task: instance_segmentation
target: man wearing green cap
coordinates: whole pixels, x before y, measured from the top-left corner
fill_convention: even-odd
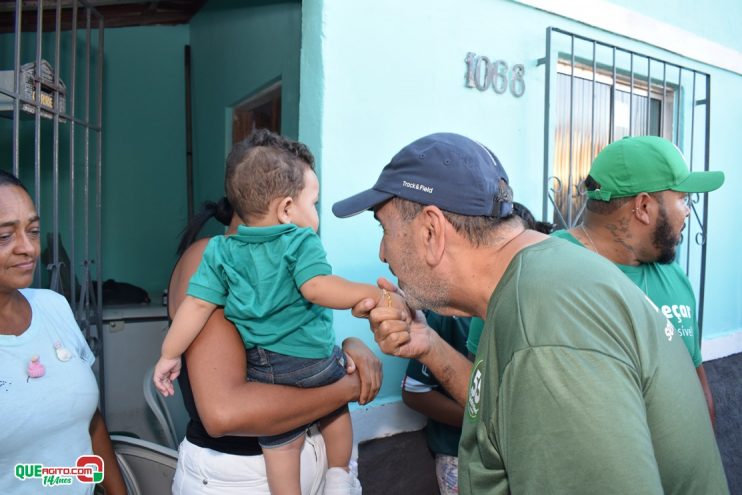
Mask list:
[[[673,325],[682,338],[690,353],[706,398],[711,421],[715,421],[713,401],[702,364],[700,335],[697,322],[695,296],[689,280],[677,263],[673,262],[689,210],[687,194],[708,192],[717,189],[724,183],[723,172],[690,172],[681,151],[667,140],[652,136],[624,138],[608,145],[596,157],[585,182],[588,200],[582,224],[567,231],[558,231],[554,235],[583,246],[613,261],[657,306]]]

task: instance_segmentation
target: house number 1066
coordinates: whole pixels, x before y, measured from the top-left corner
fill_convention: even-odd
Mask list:
[[[504,60],[497,60],[491,63],[487,56],[479,56],[472,52],[468,52],[465,60],[467,65],[466,80],[466,87],[472,88],[476,88],[481,91],[485,91],[491,86],[495,93],[500,94],[504,93],[509,89],[511,94],[515,97],[520,97],[524,94],[526,85],[524,79],[525,68],[523,64],[514,64],[511,70]]]

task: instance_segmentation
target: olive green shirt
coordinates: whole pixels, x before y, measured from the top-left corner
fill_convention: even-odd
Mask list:
[[[642,263],[635,266],[616,263],[614,264],[627,276],[659,307],[661,312],[668,318],[682,338],[691,356],[695,367],[701,366],[703,362],[701,352],[701,337],[696,318],[696,301],[692,286],[688,278],[677,263],[660,264],[661,263]],[[551,235],[570,241],[579,246],[583,245],[568,230],[558,230]]]
[[[564,240],[551,238],[520,251],[511,262],[490,298],[485,327],[472,371],[459,455],[459,493],[477,495],[517,493],[612,494],[727,494],[728,488],[705,402],[691,359],[677,332],[644,294],[608,260]]]

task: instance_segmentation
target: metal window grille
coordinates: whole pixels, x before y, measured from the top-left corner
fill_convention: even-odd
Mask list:
[[[549,26],[546,31],[546,57],[539,62],[545,63],[544,192],[542,212],[543,218],[551,218],[558,228],[570,228],[580,224],[586,204],[584,181],[593,159],[605,145],[625,136],[656,135],[672,141],[685,154],[691,170],[709,170],[710,76],[702,72],[558,29]],[[698,321],[700,330],[703,318],[708,194],[690,197],[691,214],[686,223],[678,260],[693,284],[698,296]]]
[[[100,337],[102,328],[101,239],[102,176],[102,97],[104,21],[101,15],[84,0],[15,1],[1,15],[13,17],[13,33],[3,34],[0,43],[0,53],[13,55],[0,58],[0,166],[7,167],[26,184],[34,199],[42,220],[42,268],[36,272],[34,285],[48,287],[66,296],[85,335],[99,359],[99,367],[103,369]],[[100,386],[103,393],[102,372]]]

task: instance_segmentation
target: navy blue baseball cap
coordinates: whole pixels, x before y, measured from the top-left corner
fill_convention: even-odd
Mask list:
[[[332,210],[337,217],[344,218],[372,209],[394,197],[400,198],[426,205],[433,205],[449,212],[469,216],[505,217],[512,213],[512,202],[497,200],[501,181],[508,182],[507,174],[495,154],[478,142],[461,135],[452,133],[437,133],[420,138],[401,149],[383,169],[375,185],[371,188],[334,204]]]

